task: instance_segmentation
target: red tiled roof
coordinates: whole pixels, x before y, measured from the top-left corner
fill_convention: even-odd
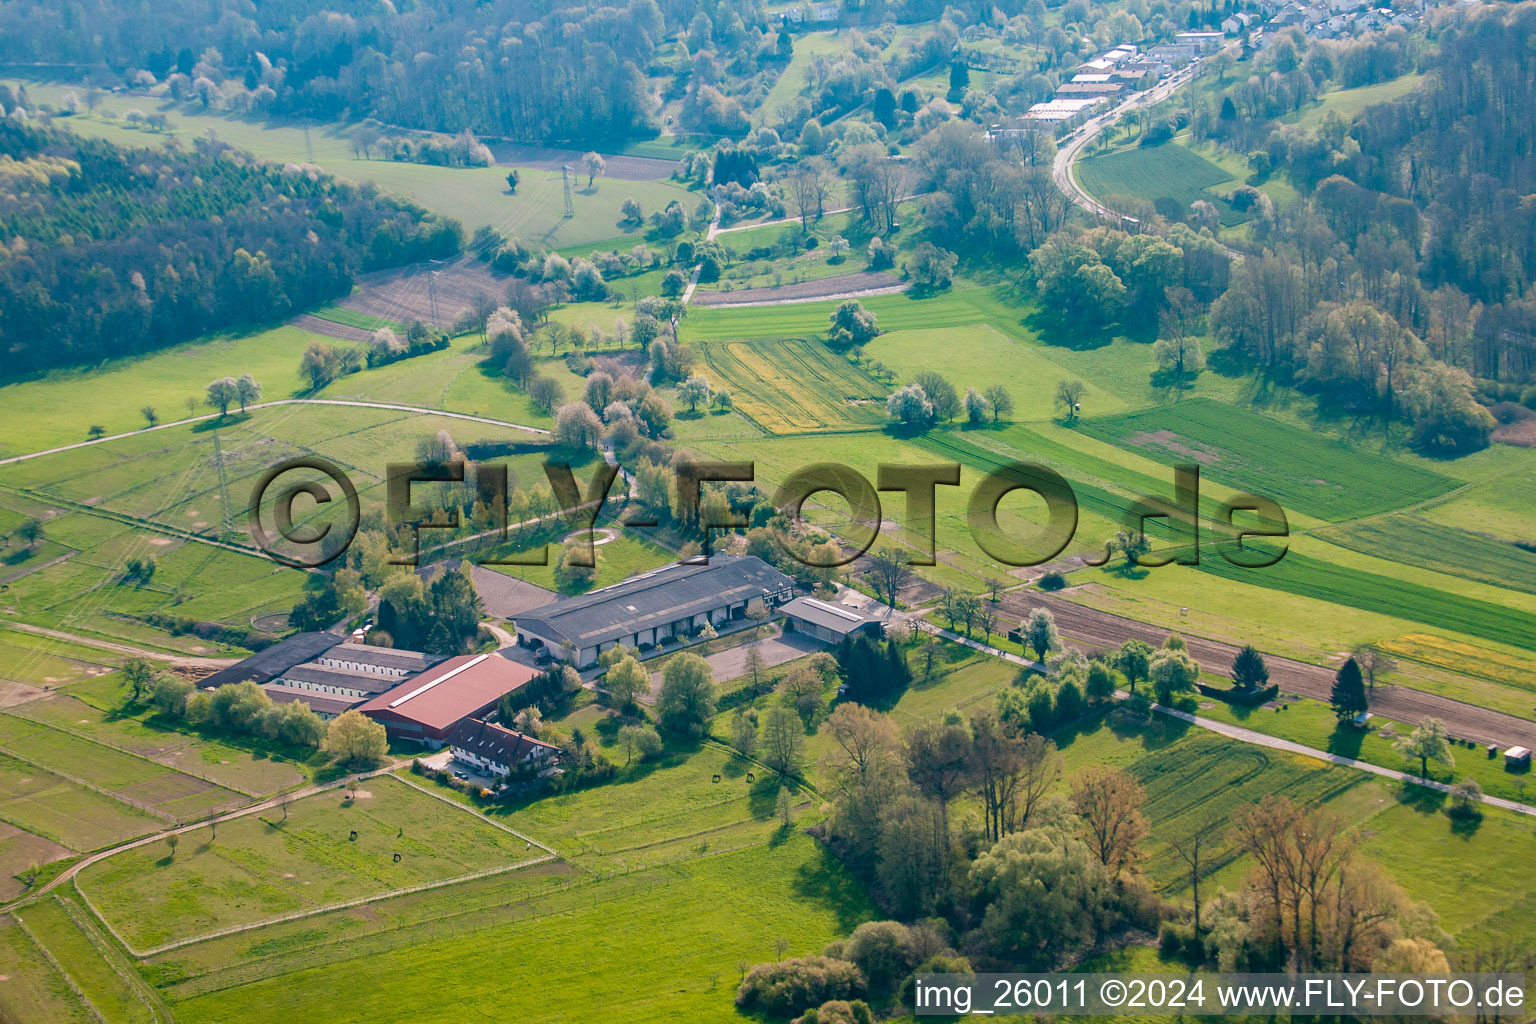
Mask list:
[[[412,721],[438,732],[443,732],[528,682],[537,673],[533,668],[504,658],[496,654],[454,657],[412,677],[359,706],[357,710],[374,717]]]

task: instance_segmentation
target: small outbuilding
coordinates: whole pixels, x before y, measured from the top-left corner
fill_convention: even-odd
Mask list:
[[[1531,763],[1532,751],[1524,746],[1515,746],[1505,750],[1505,766],[1507,770],[1529,770]]]
[[[883,634],[882,620],[864,614],[854,609],[808,597],[800,597],[786,603],[780,608],[786,619],[786,628],[809,635],[830,643],[836,643],[853,634],[863,633],[878,638]]]

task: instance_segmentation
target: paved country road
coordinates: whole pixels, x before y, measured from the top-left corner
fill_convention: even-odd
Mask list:
[[[1180,87],[1193,81],[1201,67],[1201,63],[1193,63],[1145,92],[1134,93],[1115,107],[1088,120],[1060,144],[1052,165],[1052,176],[1058,188],[1076,205],[1097,216],[1119,224],[1122,220],[1122,215],[1097,201],[1079,184],[1076,174],[1076,163],[1092,141],[1133,109],[1149,107],[1169,97]],[[1228,257],[1241,260],[1243,254],[1227,246]],[[1229,44],[1225,49],[1234,49],[1236,44]]]
[[[1410,725],[1430,716],[1442,719],[1451,735],[1485,744],[1536,746],[1536,722],[1429,693],[1398,686],[1377,685],[1369,701],[1372,712]],[[1133,637],[1158,647],[1172,630],[1080,605],[1059,596],[1035,591],[1011,591],[1003,596],[1002,610],[1014,619],[1022,619],[1032,607],[1046,607],[1052,612],[1060,633],[1095,650],[1114,647]],[[1266,654],[1271,682],[1278,684],[1282,692],[1328,701],[1337,669]],[[1228,674],[1239,647],[1182,632],[1192,655],[1207,672]]]
[[[1439,781],[1422,779],[1411,774],[1311,747],[1264,733],[1171,708],[1153,705],[1156,712],[1239,741],[1314,758],[1331,764],[1358,769],[1389,779],[1421,786],[1444,793],[1452,793],[1454,786]],[[966,638],[915,616],[912,620],[920,629],[943,636],[952,641],[1015,664],[1038,667],[1039,663]],[[1503,798],[1483,795],[1483,803],[1518,813],[1536,817],[1536,807]],[[1124,699],[1129,695],[1122,690],[1116,694],[1117,699]],[[1274,662],[1267,659],[1272,668],[1272,679]]]

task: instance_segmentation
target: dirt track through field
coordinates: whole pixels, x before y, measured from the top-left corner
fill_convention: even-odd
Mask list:
[[[1536,722],[1479,707],[1449,698],[1398,686],[1378,685],[1369,700],[1372,712],[1410,725],[1430,716],[1443,720],[1452,736],[1485,744],[1536,746]],[[1053,613],[1060,633],[1089,648],[1104,650],[1134,638],[1159,647],[1171,630],[1076,604],[1060,597],[1035,591],[1004,594],[1002,605],[1005,614],[1017,621],[1035,607],[1046,607]],[[1271,682],[1278,684],[1281,692],[1328,701],[1337,669],[1266,654]],[[1228,674],[1239,648],[1234,645],[1182,633],[1192,654],[1206,672]]]
[[[851,274],[773,287],[743,289],[727,292],[695,292],[692,301],[694,305],[719,308],[728,307],[767,306],[826,301],[899,292],[909,286],[893,275],[883,272],[860,272]]]

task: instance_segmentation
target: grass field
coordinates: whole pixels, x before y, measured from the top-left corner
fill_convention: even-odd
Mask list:
[[[1392,748],[1393,741],[1410,727],[1380,719],[1367,731],[1339,726],[1330,706],[1321,701],[1304,699],[1289,702],[1282,713],[1268,708],[1246,709],[1215,702],[1213,707],[1202,709],[1203,715],[1340,755],[1416,775],[1419,770],[1418,762],[1405,759]],[[1488,794],[1514,800],[1523,800],[1530,788],[1530,774],[1505,771],[1503,757],[1489,759],[1483,746],[1467,747],[1463,740],[1453,747],[1453,766],[1430,762],[1429,778],[1453,784],[1469,778],[1478,782]],[[1439,807],[1443,801],[1424,796]]]
[[[800,34],[794,38],[792,58],[761,103],[753,119],[756,124],[769,123],[780,107],[788,106],[808,85],[811,66],[816,58],[829,58],[842,50],[845,44],[836,31]]]
[[[1501,471],[1493,471],[1456,494],[1452,499],[1426,509],[1422,516],[1434,522],[1513,542],[1529,542],[1536,539],[1530,518],[1531,493],[1529,472],[1536,463],[1536,452],[1496,445],[1502,455],[1508,452],[1513,466]]]
[[[91,936],[80,925],[86,918],[85,911],[55,895],[26,908],[20,913],[28,930],[55,958],[92,1007],[106,1020],[115,1024],[152,1024],[161,1018],[152,1009],[145,994],[140,991],[142,981],[130,981],[126,967],[115,964],[116,953],[106,954],[106,939],[101,935]]]
[[[71,851],[55,842],[0,821],[0,901],[11,899],[24,891],[25,886],[21,878],[17,877],[34,865],[40,867],[70,857]]]
[[[899,385],[911,381],[918,372],[934,370],[946,378],[962,397],[970,386],[982,391],[995,383],[1008,387],[1017,407],[1007,419],[1022,421],[1046,420],[1058,416],[1053,393],[1059,380],[1075,378],[1074,372],[1057,361],[1055,350],[1013,339],[988,324],[921,330],[896,330],[883,334],[864,347],[867,358],[882,363],[896,372]],[[1107,393],[1091,377],[1081,404],[1101,415],[1125,411],[1127,404],[1114,394]]]
[[[1378,645],[1389,654],[1424,664],[1531,690],[1536,690],[1531,661],[1511,654],[1426,633],[1411,633],[1381,640]]]
[[[1421,74],[1409,74],[1396,79],[1370,85],[1331,91],[1324,94],[1315,102],[1282,120],[1315,130],[1330,111],[1336,113],[1347,122],[1368,107],[1393,100],[1415,91],[1424,80]]]
[[[241,794],[172,770],[152,761],[88,740],[77,734],[33,723],[9,714],[0,714],[0,748],[9,755],[82,780],[133,803],[179,820],[190,820],[246,802]]]
[[[101,675],[111,671],[112,665],[100,663],[113,657],[107,651],[93,652],[84,656],[70,656],[60,653],[57,647],[46,646],[48,638],[38,637],[16,630],[0,629],[0,678],[15,682],[55,687]],[[44,641],[43,645],[35,644],[38,640]]]
[[[1169,210],[1177,217],[1186,216],[1191,205],[1198,200],[1210,201],[1220,213],[1222,225],[1237,225],[1247,218],[1235,210],[1215,191],[1219,187],[1235,188],[1239,183],[1229,173],[1177,142],[1168,142],[1157,146],[1134,148],[1082,160],[1077,167],[1079,181],[1089,193],[1111,203],[1115,196],[1129,196],[1153,202],[1174,203],[1178,206]]]
[[[220,740],[200,737],[171,727],[145,707],[123,708],[124,694],[116,677],[108,677],[8,709],[6,714],[88,737],[102,745],[113,747],[241,792],[263,797],[305,781],[303,765],[282,758],[278,752],[266,749],[240,749]]]
[[[585,590],[597,589],[616,583],[628,577],[675,561],[678,556],[667,550],[633,535],[626,533],[611,541],[595,546],[599,556],[596,579]],[[561,545],[551,543],[549,547],[547,566],[529,566],[486,564],[486,568],[526,581],[540,587],[558,592],[563,590],[556,577],[556,566],[561,553]],[[508,552],[487,552],[487,557],[493,554],[497,557],[528,557],[532,551]]]
[[[394,945],[348,956],[346,949],[321,948],[322,964],[180,1000],[170,993],[177,1016],[207,1024],[234,1024],[321,1015],[335,1024],[415,1021],[441,1013],[446,993],[453,1006],[493,1012],[516,1005],[516,1020],[530,1024],[610,1018],[640,1024],[685,1020],[705,1022],[739,1020],[731,1004],[737,962],[756,963],[773,957],[775,937],[789,939],[788,956],[815,952],[871,914],[864,897],[813,840],[796,835],[776,845],[754,845],[674,866],[615,876],[524,902],[515,921],[498,912],[487,913],[488,925],[464,934],[413,941],[409,931],[393,936]]]
[[[817,340],[767,339],[750,342],[723,342],[699,346],[701,368],[715,385],[730,390],[735,408],[769,434],[788,434],[859,424],[878,424],[886,420],[883,402],[887,390],[849,362]]]
[[[1079,428],[1086,434],[1139,450],[1169,464],[1199,463],[1204,475],[1276,500],[1284,507],[1335,522],[1403,507],[1446,493],[1454,484],[1442,475],[1361,448],[1342,440],[1293,427],[1280,421],[1220,403],[1197,400],[1111,418],[1085,420]]]
[[[85,869],[77,883],[93,904],[129,943],[140,948],[410,886],[451,878],[540,856],[525,841],[385,776],[367,781],[356,800],[348,801],[340,791],[328,791],[294,803],[285,822],[277,809],[229,821],[214,830],[205,828],[184,835],[173,857],[167,845],[154,844],[121,853]]]
[[[1349,607],[1353,607],[1518,647],[1536,650],[1536,635],[1530,630],[1530,612],[1344,566],[1292,550],[1277,564],[1258,571],[1239,568],[1220,558],[1203,558],[1199,567],[1202,572]]]
[[[121,802],[78,786],[56,775],[10,757],[0,755],[0,820],[79,852],[88,852],[147,833],[164,826],[163,821]]]
[[[64,975],[50,962],[46,951],[31,938],[21,924],[11,917],[0,917],[0,962],[5,965],[6,980],[0,984],[0,1019],[18,1022],[46,1021],[50,1024],[82,1024],[101,1020],[82,1001]]]
[[[1414,565],[1498,586],[1536,594],[1536,554],[1511,544],[1494,540],[1466,531],[1436,525],[1417,517],[1397,515],[1318,531],[1317,536],[1344,547],[1391,561]]]
[[[340,378],[317,395],[298,374],[300,358],[310,343],[343,344],[288,325],[236,336],[214,337],[140,356],[115,359],[93,368],[56,370],[34,378],[0,382],[0,422],[6,426],[0,457],[85,441],[90,425],[102,425],[110,435],[144,428],[140,408],[149,404],[165,422],[188,417],[187,398],[197,400],[196,416],[214,411],[202,403],[207,384],[218,377],[251,373],[262,384],[264,401],[303,397],[374,401],[445,409],[540,427],[552,421],[485,364],[485,350],[477,336],[456,337],[449,348]],[[568,396],[575,397],[582,384],[559,359],[539,357],[539,372],[557,381]],[[184,428],[169,428],[143,435],[144,444],[164,443]],[[86,411],[75,399],[87,380],[94,398]],[[293,416],[293,406],[280,413]]]
[[[910,292],[869,297],[860,303],[876,316],[880,330],[953,329],[960,326],[986,323],[1011,336],[1032,335],[1025,321],[1039,309],[1020,294],[1005,286],[991,287],[956,287],[936,294],[916,296]],[[683,341],[796,336],[823,336],[828,328],[830,315],[839,303],[834,301],[810,302],[781,307],[691,307],[680,329]]]
[[[543,485],[541,437],[520,430],[439,417],[365,408],[285,406],[228,417],[216,431],[208,424],[173,427],[0,467],[0,506],[45,517],[47,537],[75,553],[70,558],[10,581],[3,590],[11,614],[36,625],[184,653],[218,653],[218,644],[190,635],[175,637],[145,622],[155,612],[219,622],[244,631],[265,614],[288,611],[300,594],[303,578],[264,557],[191,541],[186,534],[222,537],[226,494],[235,531],[224,540],[249,546],[243,512],[258,476],[293,456],[320,454],[352,477],[368,509],[381,507],[385,466],[414,458],[418,441],[444,431],[481,459],[508,464],[513,487]],[[154,556],[159,564],[151,581],[126,582],[122,572],[129,558]],[[452,380],[443,380],[429,400],[440,403]]]
[[[129,110],[166,113],[171,125],[170,135],[186,141],[212,129],[220,139],[270,161],[312,163],[346,181],[367,182],[460,221],[469,233],[483,225],[537,246],[560,246],[619,239],[631,233],[638,242],[641,233],[620,223],[620,207],[625,198],[635,197],[648,215],[675,198],[690,212],[698,199],[671,181],[628,181],[598,178],[589,190],[584,177],[573,181],[574,218],[565,219],[561,172],[522,167],[517,193],[507,192],[507,167],[452,168],[354,156],[345,126],[320,122],[247,120],[195,112],[181,105],[164,106],[154,97],[107,95],[96,113],[63,119],[57,123],[80,134],[101,137],[121,145],[158,148],[167,136],[134,127],[122,118]],[[28,83],[28,92],[41,101],[60,104],[66,87]]]

